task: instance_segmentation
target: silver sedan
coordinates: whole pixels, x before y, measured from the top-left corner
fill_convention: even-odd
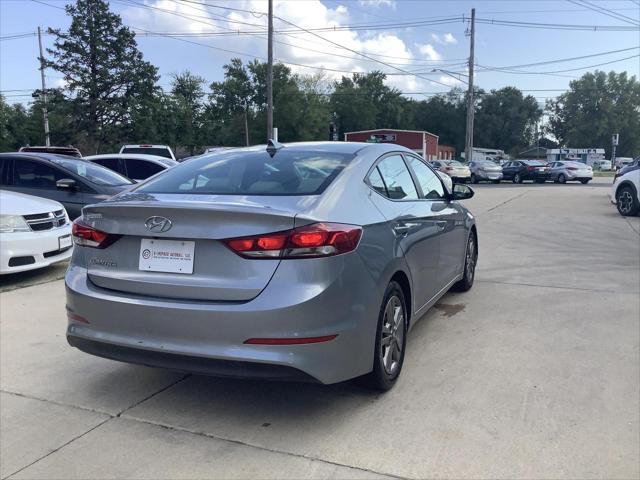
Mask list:
[[[587,184],[593,177],[592,167],[586,165],[580,162],[572,161],[557,161],[552,163],[549,165],[550,173],[550,178],[556,183],[565,183],[568,181],[579,181],[583,184]]]
[[[470,162],[469,167],[471,174],[471,183],[477,183],[481,181],[490,181],[494,183],[499,183],[503,178],[502,167],[494,162],[487,160],[483,160],[479,161],[474,161]]]
[[[472,197],[473,191],[465,185],[447,186],[423,159],[406,148],[390,144],[318,142],[237,149],[197,158],[168,170],[129,191],[102,203],[86,207],[72,229],[76,247],[66,276],[68,343],[88,353],[117,360],[184,371],[225,376],[302,379],[333,383],[365,375],[373,387],[384,390],[393,387],[402,369],[408,331],[425,312],[452,287],[464,292],[473,286],[479,244],[473,215],[458,201]]]

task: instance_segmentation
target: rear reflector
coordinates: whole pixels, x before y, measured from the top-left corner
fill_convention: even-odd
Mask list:
[[[68,320],[88,324],[90,323],[87,319],[81,316],[71,312],[67,310],[67,316]]]
[[[100,249],[104,249],[119,239],[121,235],[105,233],[92,227],[83,221],[81,217],[79,217],[72,223],[72,234],[74,242],[77,245]]]
[[[244,344],[261,345],[292,345],[309,344],[327,342],[334,339],[339,335],[335,334],[335,335],[320,336],[316,337],[296,338],[252,338],[245,341]]]
[[[286,231],[240,238],[222,240],[233,251],[244,258],[263,259],[283,258],[287,259],[296,258],[313,258],[331,256],[353,251],[357,246],[363,230],[360,226],[332,223],[317,223]]]

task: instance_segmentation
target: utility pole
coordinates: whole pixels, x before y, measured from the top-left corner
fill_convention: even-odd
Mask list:
[[[470,162],[473,157],[473,140],[474,118],[474,52],[475,30],[475,8],[473,8],[471,12],[470,35],[469,77],[468,88],[467,122],[466,125],[465,152],[465,161]]]
[[[38,36],[40,57],[39,59],[40,63],[41,79],[42,88],[43,114],[44,127],[45,139],[45,144],[48,148],[50,146],[50,142],[49,125],[48,118],[47,101],[46,84],[45,86],[44,61],[43,50],[41,36],[41,29],[38,25]]]
[[[267,141],[273,138],[273,0],[268,0],[268,54],[267,77]]]
[[[249,141],[248,120],[248,104],[246,99],[245,98],[244,105],[244,110],[243,114],[244,118],[244,125],[245,141],[245,145],[248,146],[250,145]]]

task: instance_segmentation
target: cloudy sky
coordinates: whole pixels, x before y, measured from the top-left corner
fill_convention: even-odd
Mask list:
[[[275,58],[303,75],[323,71],[329,79],[375,69],[387,72],[389,83],[410,95],[419,98],[466,82],[466,60],[469,54],[469,38],[465,35],[471,8],[476,7],[476,85],[486,89],[516,86],[537,97],[541,102],[567,88],[570,81],[585,72],[596,68],[640,74],[640,0],[539,1],[511,0],[496,1],[436,0],[274,0]],[[139,45],[146,59],[160,68],[162,86],[169,86],[170,74],[188,69],[210,81],[222,79],[224,65],[233,57],[266,59],[266,0],[111,0],[111,8],[122,16],[124,23],[136,31]],[[10,102],[28,102],[28,90],[39,87],[37,38],[28,34],[40,27],[68,28],[69,19],[63,10],[65,0],[0,0],[0,89]],[[62,85],[59,72],[47,71],[47,83],[52,86]],[[53,43],[52,37],[44,36],[45,47]],[[594,27],[576,30],[576,25]],[[555,24],[554,29],[540,24]]]

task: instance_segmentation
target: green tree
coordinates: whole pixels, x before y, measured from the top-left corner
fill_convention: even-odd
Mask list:
[[[203,140],[200,136],[205,94],[203,88],[205,81],[202,77],[197,76],[188,71],[179,74],[172,75],[172,83],[171,94],[173,98],[176,117],[176,122],[178,130],[176,139],[177,143],[174,147],[179,145],[190,148],[189,149],[192,156]]]
[[[24,106],[20,104],[8,105],[5,100],[5,97],[0,94],[0,151],[15,151],[22,146],[29,144],[29,137],[25,129],[28,118],[28,114]]]
[[[62,73],[76,105],[75,111],[80,127],[87,133],[87,147],[89,151],[98,151],[103,143],[116,143],[123,126],[130,121],[135,104],[154,92],[154,85],[158,78],[156,67],[145,61],[137,46],[134,33],[122,24],[120,16],[111,12],[105,0],[77,0],[75,4],[64,7],[71,18],[70,30],[48,29],[55,37],[54,48],[47,50],[53,57],[46,62],[46,66]]]
[[[480,96],[480,102],[475,115],[474,144],[480,147],[497,148],[512,153],[530,146],[535,140],[536,123],[540,120],[543,112],[532,95],[524,96],[520,90],[514,87],[506,87],[498,90],[493,90]]]
[[[366,74],[354,73],[351,78],[343,76],[340,81],[334,82],[334,90],[330,98],[331,109],[338,117],[339,132],[341,139],[345,132],[380,128],[401,128],[408,123],[412,123],[412,119],[407,117],[411,110],[408,106],[408,101],[402,97],[398,90],[390,87],[385,84],[386,75],[378,70]]]
[[[412,106],[414,121],[411,128],[415,129],[428,131],[438,135],[440,144],[449,145],[455,147],[458,153],[464,151],[464,143],[466,123],[466,100],[463,92],[459,89],[453,89],[449,93],[432,97],[427,100],[413,102]]]
[[[590,147],[605,148],[609,157],[611,153],[611,136],[615,133],[620,133],[620,141],[616,154],[620,156],[636,156],[640,151],[640,83],[635,76],[629,77],[625,71],[621,73],[596,71],[584,74],[579,80],[570,81],[570,90],[547,104],[547,110],[549,114],[549,130],[563,147],[586,148]]]

